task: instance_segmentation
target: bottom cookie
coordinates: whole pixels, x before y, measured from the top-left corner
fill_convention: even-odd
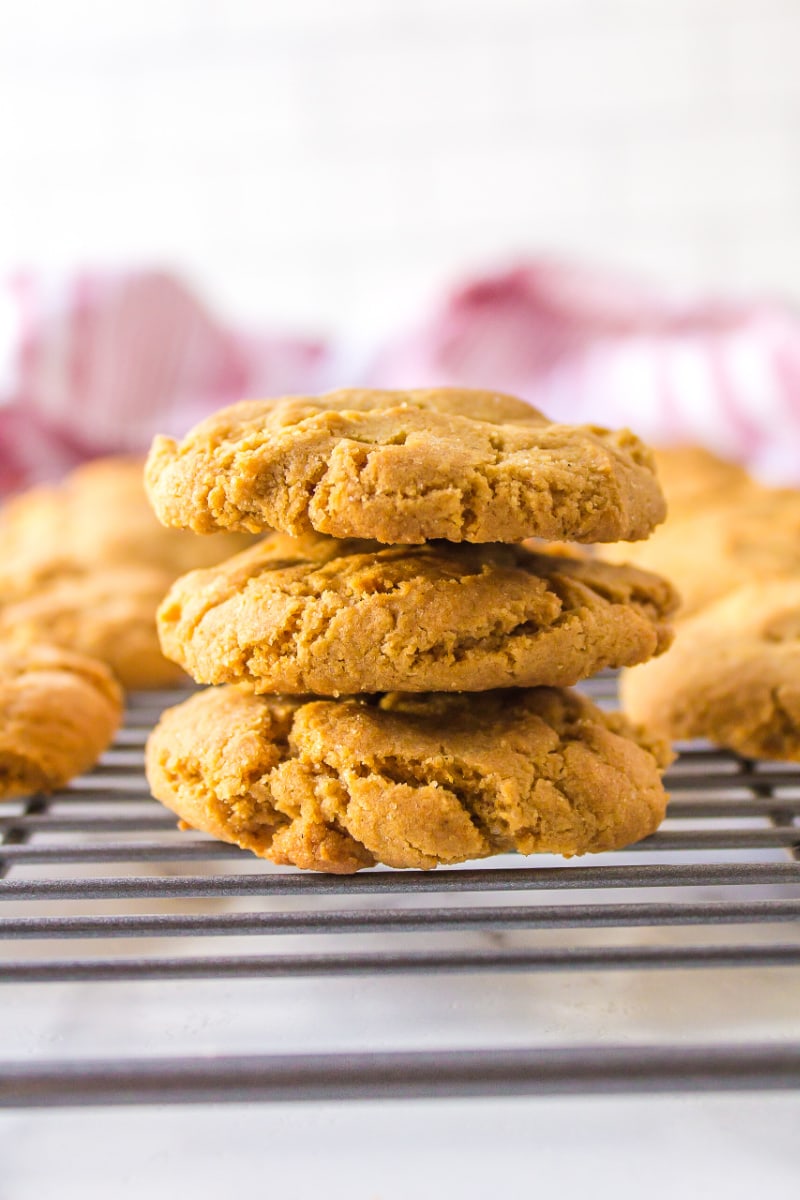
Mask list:
[[[622,682],[622,704],[629,716],[671,739],[704,738],[749,757],[800,761],[800,580],[786,579],[746,585],[682,622],[671,650],[662,659],[624,672]]]
[[[122,694],[110,671],[102,664],[84,656],[45,645],[33,645],[22,648],[0,647],[0,799],[38,791],[52,791],[92,766],[111,741],[118,727],[122,712]]]
[[[579,854],[620,848],[653,833],[663,818],[667,800],[659,773],[670,757],[666,746],[647,737],[618,714],[608,715],[576,692],[547,688],[506,690],[479,694],[392,694],[369,698],[329,700],[259,696],[237,685],[203,691],[164,713],[147,746],[147,775],[152,792],[186,824],[278,863],[335,873],[349,873],[380,863],[399,868],[429,868],[505,852]]]

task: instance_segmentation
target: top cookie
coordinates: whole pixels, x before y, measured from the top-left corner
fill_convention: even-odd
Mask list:
[[[300,397],[244,402],[222,410],[199,425],[180,443],[165,437],[155,438],[146,467],[146,483],[155,511],[164,524],[204,532],[227,529],[256,532],[274,528],[297,536],[314,530],[341,538],[356,537],[397,544],[416,544],[432,539],[475,542],[515,542],[528,537],[587,542],[643,539],[666,515],[649,450],[628,431],[610,432],[596,427],[555,425],[522,401],[493,393],[452,388],[401,392],[342,390],[316,398]]]

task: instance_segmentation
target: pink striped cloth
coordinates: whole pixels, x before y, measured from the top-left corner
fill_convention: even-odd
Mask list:
[[[800,319],[786,304],[673,299],[622,276],[540,260],[464,284],[445,297],[416,328],[378,348],[367,371],[359,367],[340,380],[345,354],[311,337],[253,333],[230,327],[209,311],[181,281],[162,271],[92,272],[58,279],[27,273],[0,284],[0,494],[59,474],[82,459],[99,453],[143,451],[156,431],[181,434],[204,414],[245,396],[314,392],[340,382],[390,387],[460,384],[509,391],[523,396],[555,419],[630,426],[653,443],[697,442],[743,462],[771,481],[800,483]]]
[[[718,300],[675,299],[624,276],[545,261],[534,261],[460,285],[412,330],[383,348],[372,365],[370,377],[387,387],[455,383],[492,388],[520,395],[555,419],[629,426],[655,444],[700,443],[728,457],[746,462],[754,471],[775,482],[800,483],[800,318],[788,305],[772,302],[742,304]]]
[[[204,414],[243,397],[324,388],[328,348],[322,341],[231,329],[209,312],[181,281],[162,271],[92,272],[58,278],[22,272],[0,285],[0,493],[56,476],[80,460],[100,453],[143,451],[156,431],[182,433]]]

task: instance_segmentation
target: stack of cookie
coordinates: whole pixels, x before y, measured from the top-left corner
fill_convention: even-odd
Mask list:
[[[156,439],[145,471],[152,504],[163,523],[204,533],[224,529],[274,534],[218,567],[192,572],[173,585],[158,614],[163,650],[201,683],[218,684],[165,713],[147,745],[147,771],[153,793],[186,823],[280,863],[343,874],[374,865],[425,868],[511,851],[576,854],[622,847],[653,832],[664,815],[666,798],[659,774],[669,752],[654,738],[567,688],[603,668],[641,662],[667,648],[676,596],[668,583],[640,569],[597,562],[522,544],[528,538],[585,542],[646,537],[665,511],[647,450],[631,434],[554,425],[519,400],[490,393],[446,389],[422,392],[340,392],[321,397],[243,403],[217,413],[183,440]]]
[[[703,737],[747,756],[800,761],[800,491],[766,488],[750,478],[741,467],[720,460],[696,447],[660,451],[656,458],[669,500],[670,518],[647,544],[628,551],[626,557],[664,572],[677,584],[683,600],[675,645],[664,659],[624,675],[621,696],[627,713],[672,739]],[[611,547],[609,552],[619,559],[621,547]]]

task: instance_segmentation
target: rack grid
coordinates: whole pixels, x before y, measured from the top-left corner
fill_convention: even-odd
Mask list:
[[[8,803],[0,814],[1,982],[7,986],[188,980],[249,980],[397,976],[399,988],[409,976],[563,973],[753,969],[788,970],[800,1000],[800,766],[750,761],[700,743],[687,744],[668,774],[670,817],[658,833],[624,853],[566,862],[509,858],[435,872],[397,872],[379,868],[347,878],[280,870],[200,834],[177,832],[174,818],[149,796],[143,773],[143,743],[161,710],[187,693],[141,693],[131,696],[125,726],[95,770],[60,793]],[[800,1041],[771,1037],[763,1043],[542,1046],[342,1053],[90,1059],[65,1056],[0,1062],[0,1106],[16,1106],[453,1096],[800,1087]],[[583,685],[597,703],[613,704],[616,684],[607,673]],[[283,952],[283,936],[323,938],[323,952]],[[236,911],[190,911],[195,902],[235,900]],[[137,938],[155,939],[156,949],[131,956],[125,945]],[[218,948],[230,936],[247,939],[247,952],[228,953]],[[602,935],[635,929],[648,935],[629,944]],[[492,934],[491,945],[464,945],[464,934]],[[379,945],[353,948],[351,934],[366,935]],[[421,947],[397,935],[423,935]]]

